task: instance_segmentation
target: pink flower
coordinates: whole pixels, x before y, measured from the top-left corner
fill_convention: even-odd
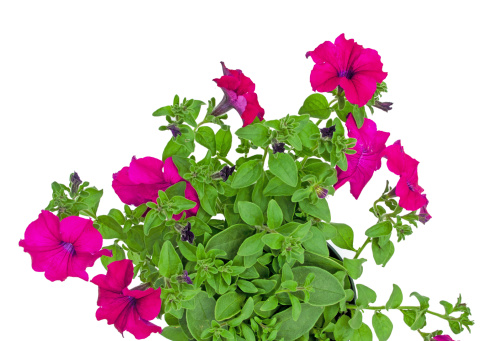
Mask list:
[[[418,177],[417,170],[419,162],[406,154],[399,140],[387,147],[381,156],[388,158],[387,165],[389,170],[395,174],[401,176],[395,188],[395,194],[400,198],[399,205],[404,208],[411,211],[417,210],[426,205],[428,201],[425,196],[420,194],[424,191],[418,184]]]
[[[439,336],[434,336],[433,339],[437,341],[455,341],[448,335],[437,335]]]
[[[427,210],[427,206],[429,202],[425,194],[422,194],[422,195],[426,200],[426,204],[420,208],[419,217],[419,221],[424,224],[428,222],[432,217],[431,216],[428,212]]]
[[[239,70],[231,70],[227,68],[223,62],[221,62],[224,75],[220,78],[213,79],[222,90],[224,93],[224,97],[211,114],[215,116],[219,116],[227,112],[233,108],[240,114],[244,126],[251,124],[257,116],[260,121],[263,120],[264,114],[264,109],[259,105],[256,93],[255,92],[255,84]]]
[[[321,92],[331,92],[338,86],[342,87],[348,101],[361,107],[365,105],[372,97],[376,89],[376,84],[383,82],[388,73],[382,71],[383,64],[381,63],[379,53],[373,49],[365,48],[355,43],[353,39],[346,40],[343,33],[336,38],[334,45],[329,41],[324,42],[313,51],[307,52],[306,56],[311,57],[316,64],[311,72],[310,80],[313,90]]]
[[[196,216],[199,206],[199,199],[197,193],[190,183],[183,179],[179,174],[177,168],[171,158],[167,158],[164,163],[158,159],[151,157],[146,157],[137,159],[134,156],[129,167],[125,167],[113,175],[112,187],[123,203],[138,206],[144,203],[155,201],[158,197],[158,190],[164,191],[169,187],[181,181],[186,181],[185,197],[197,203],[195,207],[173,216],[174,220],[179,220],[185,212],[187,217]]]
[[[95,261],[103,255],[112,256],[111,251],[106,249],[101,250],[103,239],[98,230],[93,227],[92,220],[74,216],[67,217],[60,221],[58,217],[49,211],[42,211],[37,219],[28,226],[25,232],[25,239],[19,241],[19,246],[23,247],[25,252],[29,253],[32,259],[32,269],[38,272],[45,272],[45,277],[51,281],[63,281],[68,277],[79,277],[87,282],[89,278],[85,268],[93,266]]]
[[[99,287],[97,303],[99,307],[96,313],[97,320],[101,320],[106,319],[108,324],[114,324],[117,330],[123,335],[123,331],[128,331],[138,339],[143,339],[147,337],[152,333],[160,333],[163,328],[149,322],[159,314],[162,302],[160,298],[161,289],[148,288],[147,290],[130,290],[126,287],[131,283],[133,276],[133,265],[130,259],[125,259],[120,261],[116,261],[108,265],[108,270],[106,275],[97,275],[90,281]]]
[[[356,138],[357,142],[355,147],[356,153],[351,155],[347,155],[348,166],[346,172],[337,167],[338,182],[334,186],[335,190],[339,188],[347,182],[351,183],[351,193],[357,200],[365,185],[369,182],[374,172],[381,167],[381,153],[385,148],[385,144],[390,134],[382,131],[377,131],[376,123],[366,117],[362,126],[359,130],[351,113],[349,115],[345,124],[348,129],[348,136],[352,138]]]

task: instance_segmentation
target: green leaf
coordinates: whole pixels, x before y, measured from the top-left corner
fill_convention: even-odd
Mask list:
[[[248,293],[254,293],[258,292],[258,290],[254,284],[248,281],[241,279],[240,278],[237,282],[237,285],[243,292]]]
[[[331,216],[328,203],[327,203],[326,199],[319,199],[315,205],[310,203],[309,200],[304,200],[300,202],[299,203],[300,208],[306,213],[315,217],[323,220],[328,222],[331,220]]]
[[[329,250],[327,246],[327,243],[325,239],[323,234],[314,225],[309,229],[312,233],[312,237],[302,242],[302,244],[307,251],[321,255],[325,257],[329,257]]]
[[[163,276],[168,278],[174,275],[180,274],[183,268],[182,263],[171,242],[168,240],[164,242],[161,251],[159,261],[159,273]]]
[[[317,142],[316,141],[319,136],[320,135],[318,126],[309,120],[305,126],[298,134],[299,137],[303,145],[304,146],[310,149],[316,148],[315,147]],[[314,139],[310,138],[314,136]]]
[[[231,188],[242,188],[247,187],[252,184],[256,182],[260,177],[263,171],[263,163],[259,160],[250,160],[240,166],[235,173],[234,177],[231,184]]]
[[[208,251],[213,249],[217,249],[225,251],[226,255],[220,258],[232,260],[237,254],[237,252],[243,241],[254,234],[256,230],[248,225],[242,224],[237,224],[231,226],[224,230],[216,234],[207,242],[205,250]]]
[[[298,180],[298,172],[296,164],[292,157],[288,154],[284,153],[277,153],[270,156],[269,159],[268,164],[270,172],[282,180],[286,184],[293,187],[297,186]]]
[[[345,293],[343,288],[339,281],[331,274],[325,270],[310,266],[300,266],[292,269],[294,276],[294,280],[301,285],[305,282],[306,278],[311,274],[316,275],[311,285],[316,290],[310,293],[310,297],[309,304],[316,306],[323,306],[334,304],[339,302],[345,298]],[[304,292],[297,292],[293,294],[303,300]]]
[[[343,249],[355,251],[353,245],[354,233],[351,227],[345,224],[337,223],[332,223],[328,224],[322,224],[320,227],[326,238],[327,239],[331,239],[335,245]]]
[[[356,305],[362,308],[364,308],[368,307],[370,303],[374,303],[376,301],[377,297],[376,293],[371,289],[368,287],[361,284],[356,284],[357,292],[357,296]]]
[[[230,130],[226,130],[220,129],[216,134],[215,138],[216,140],[216,149],[219,153],[220,156],[226,157],[231,148],[232,144],[232,134]]]
[[[384,341],[388,340],[391,334],[393,329],[393,325],[390,319],[385,315],[381,313],[377,312],[375,312],[372,319],[372,323],[374,331],[377,336],[379,341]]]
[[[148,235],[150,230],[160,225],[163,221],[159,216],[157,211],[152,209],[148,213],[145,218],[143,229],[145,235]]]
[[[353,335],[351,341],[372,341],[373,339],[373,335],[371,330],[369,326],[363,323],[359,329],[355,330]]]
[[[271,234],[267,234],[262,237],[262,241],[272,249],[274,249],[278,250],[282,248],[285,237],[282,235],[278,233],[269,233]]]
[[[384,221],[373,226],[366,230],[365,235],[372,238],[389,235],[392,231],[392,223],[389,221]]]
[[[326,119],[330,117],[331,111],[329,104],[325,96],[319,93],[314,93],[306,98],[303,105],[299,110],[298,115],[309,114],[311,118]]]
[[[354,105],[353,107],[352,114],[357,125],[357,126],[359,130],[362,126],[364,122],[364,118],[368,117],[367,116],[365,112],[365,107],[359,107],[358,105]]]
[[[383,247],[379,245],[378,240],[374,239],[372,241],[372,250],[374,259],[376,264],[379,265],[385,266],[390,259],[393,255],[395,250],[394,245],[391,241],[388,241]]]
[[[415,296],[418,300],[420,304],[420,308],[421,310],[425,310],[429,308],[429,298],[421,295],[418,293],[416,292],[414,292],[410,294],[410,298],[411,296]]]
[[[309,198],[312,192],[310,189],[302,188],[300,188],[293,193],[291,200],[294,202],[299,202],[305,199]]]
[[[162,116],[170,116],[172,113],[171,106],[165,106],[156,110],[152,115],[157,117]]]
[[[310,331],[324,310],[322,307],[317,307],[304,303],[301,306],[301,311],[300,315],[296,321],[293,318],[292,311],[292,307],[289,308],[275,315],[277,322],[281,326],[275,339],[280,341],[283,337],[285,341],[293,341]]]
[[[177,143],[172,139],[167,143],[162,155],[162,160],[164,161],[168,158],[176,155],[179,156],[187,158],[191,153],[187,148],[185,145],[181,145]],[[182,136],[178,137],[178,139],[179,139],[183,138],[183,134]]]
[[[283,218],[283,214],[281,209],[280,207],[275,200],[272,199],[268,204],[267,215],[267,224],[270,228],[274,229],[282,225]]]
[[[294,194],[297,189],[296,187],[293,187],[286,184],[279,178],[278,177],[274,177],[270,179],[263,192],[264,196],[290,196]]]
[[[261,307],[260,310],[263,311],[270,311],[275,309],[278,305],[278,298],[275,296],[270,296],[264,303]]]
[[[109,228],[116,232],[121,237],[123,233],[121,225],[112,217],[107,215],[102,215],[97,218],[99,224],[105,225]]]
[[[399,286],[395,284],[393,284],[393,290],[389,299],[386,304],[386,308],[387,310],[392,309],[394,309],[398,307],[402,304],[403,299],[403,295],[401,290]]]
[[[245,320],[249,318],[253,314],[254,308],[254,301],[252,297],[249,297],[244,305],[241,310],[241,312],[238,316],[231,320],[227,322],[229,326],[233,327],[237,327],[238,326]]]
[[[212,155],[216,155],[216,140],[215,135],[212,129],[206,126],[202,126],[197,129],[195,135],[195,140],[200,144],[210,150]]]
[[[362,264],[368,260],[362,258],[360,259],[354,259],[344,258],[343,262],[343,266],[346,268],[349,275],[351,277],[354,279],[358,279],[362,274],[363,270]]]
[[[200,204],[205,211],[211,215],[214,216],[217,214],[216,207],[217,200],[218,196],[218,194],[217,190],[213,186],[208,184],[204,184],[204,195],[200,196],[199,195],[200,200]]]
[[[443,300],[439,302],[441,303],[439,304],[443,305],[444,309],[445,309],[445,313],[446,315],[450,315],[453,312],[454,308],[452,304],[446,301]]]
[[[358,308],[353,315],[349,322],[350,327],[355,330],[359,329],[362,325],[363,321],[363,317],[361,312]]]
[[[94,187],[89,187],[85,189],[85,192],[89,194],[88,196],[82,199],[82,203],[86,204],[88,207],[88,209],[81,211],[81,214],[95,218],[97,213],[98,205],[99,207],[100,200],[103,194],[103,190],[98,190]]]
[[[228,319],[238,314],[241,310],[241,306],[244,301],[246,297],[245,295],[234,292],[230,292],[221,296],[217,301],[215,307],[215,316],[216,320],[220,321]]]
[[[350,340],[354,332],[349,323],[350,319],[347,315],[342,315],[337,321],[335,325],[334,332],[335,340],[340,341],[346,341]]]
[[[216,302],[214,298],[208,297],[207,292],[200,292],[194,299],[194,309],[186,310],[186,316],[188,328],[195,339],[199,341],[206,340],[201,337],[202,332],[206,329],[211,328],[211,323],[215,318],[215,310]]]
[[[188,337],[186,336],[181,327],[166,326],[162,331],[161,335],[170,340],[175,341],[189,341]]]
[[[261,232],[254,235],[244,240],[244,241],[239,248],[238,253],[238,255],[243,256],[251,256],[256,254],[262,251],[265,244],[262,240],[263,235],[264,236],[265,232]]]
[[[250,225],[261,226],[264,222],[263,213],[259,207],[254,203],[243,201],[238,202],[239,212],[243,221]]]
[[[268,140],[269,134],[269,129],[261,123],[255,123],[239,129],[235,133],[237,136],[243,139],[250,140],[254,144],[261,147],[265,146]]]
[[[112,257],[103,256],[100,258],[103,265],[106,270],[108,266],[108,265],[113,262],[125,259],[125,253],[121,246],[119,246],[116,242],[115,244],[108,246],[103,247],[103,249],[107,249],[112,251]]]
[[[347,270],[340,264],[331,258],[325,257],[306,251],[304,254],[304,261],[303,265],[308,266],[315,266],[325,270],[331,273],[334,273],[338,271],[342,271],[346,272]]]
[[[298,321],[299,318],[301,313],[301,304],[298,298],[295,296],[291,294],[288,294],[291,302],[292,310],[292,315],[293,321]]]

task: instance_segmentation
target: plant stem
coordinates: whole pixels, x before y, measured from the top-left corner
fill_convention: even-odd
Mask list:
[[[268,146],[264,149],[264,153],[262,159],[263,164],[265,164],[265,161],[268,154],[269,146]]]
[[[315,123],[318,127],[319,125],[322,121],[322,119],[320,119]]]
[[[390,308],[392,309],[403,310],[407,310],[418,309],[421,307],[417,306],[400,306],[396,308]],[[428,310],[426,310],[426,313],[448,320],[450,320],[448,316],[444,315]],[[371,307],[366,307],[362,309],[371,310],[386,310],[386,306],[375,306]],[[346,307],[353,310],[357,308],[357,305],[355,305],[347,304]]]
[[[369,236],[364,243],[357,251],[353,259],[357,259],[366,246],[366,245],[370,243],[371,239]]]
[[[220,155],[216,155],[216,159],[217,158],[225,162],[229,165],[233,167],[234,166],[235,166],[232,162],[225,157],[224,157]]]

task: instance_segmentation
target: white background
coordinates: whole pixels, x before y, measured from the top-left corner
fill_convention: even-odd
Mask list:
[[[353,2],[318,1],[302,5],[289,1],[256,1],[180,2],[174,5],[164,1],[3,1],[0,7],[1,208],[2,212],[1,257],[2,262],[0,322],[3,340],[122,340],[115,328],[95,319],[97,287],[75,278],[53,284],[31,269],[30,257],[17,245],[27,225],[35,219],[51,198],[51,181],[65,182],[75,169],[84,180],[105,191],[99,213],[122,205],[111,188],[112,174],[128,164],[133,155],[160,157],[170,134],[156,130],[164,120],[150,116],[155,109],[171,103],[174,94],[204,100],[223,95],[211,79],[221,76],[220,60],[232,69],[240,68],[255,82],[257,95],[268,120],[296,112],[310,92],[309,76],[314,63],[304,53],[342,33],[366,47],[377,49],[383,59],[389,92],[384,99],[395,103],[390,113],[379,111],[372,117],[380,130],[391,132],[390,143],[400,138],[407,153],[420,160],[419,179],[430,201],[429,210],[434,218],[425,226],[421,225],[407,240],[396,245],[394,257],[384,269],[375,265],[369,248],[361,255],[369,260],[359,281],[373,288],[378,294],[377,304],[385,304],[395,282],[400,285],[406,297],[414,290],[431,298],[432,309],[441,312],[440,299],[454,302],[460,292],[471,308],[476,324],[471,335],[463,333],[454,340],[499,339],[500,289],[500,170],[500,27],[494,1]],[[356,232],[356,248],[365,241],[364,230],[375,222],[367,209],[384,188],[386,178],[395,183],[398,178],[382,167],[355,202],[346,184],[331,200],[333,220],[351,225]],[[389,312],[395,328],[390,340],[422,340],[405,325],[399,312]],[[426,330],[448,329],[446,322],[430,316]],[[99,262],[89,272],[91,276],[105,272]],[[234,132],[240,121],[236,112],[230,112]],[[372,312],[365,312],[364,321],[370,325]],[[415,304],[415,298],[405,298],[405,304]],[[135,339],[126,332],[127,340]],[[152,335],[154,341],[163,337]]]

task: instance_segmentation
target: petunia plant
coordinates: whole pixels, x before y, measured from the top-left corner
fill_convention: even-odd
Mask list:
[[[390,310],[400,310],[405,324],[425,341],[453,340],[441,330],[427,330],[427,319],[434,318],[445,319],[445,327],[457,334],[473,325],[470,311],[460,296],[453,303],[441,301],[444,312],[431,312],[428,297],[415,291],[409,295],[415,304],[403,305],[404,295],[400,287],[394,283],[392,294],[377,304],[377,293],[359,281],[366,261],[363,255],[372,256],[376,265],[384,267],[391,261],[399,243],[413,233],[413,228],[430,220],[427,197],[418,182],[418,161],[406,154],[400,140],[389,143],[390,133],[378,130],[377,124],[367,116],[376,108],[388,113],[393,103],[380,101],[387,89],[378,51],[362,47],[342,34],[333,42],[325,42],[306,54],[315,63],[309,79],[315,93],[308,96],[297,113],[280,117],[266,114],[258,101],[254,83],[240,70],[229,69],[222,63],[223,75],[213,80],[223,92],[223,98],[217,105],[214,97],[207,102],[175,96],[173,103],[155,111],[153,115],[167,121],[159,128],[169,139],[161,156],[135,158],[112,176],[111,185],[125,207],[98,214],[99,202],[103,192],[82,181],[76,172],[71,174],[68,185],[54,182],[52,199],[36,220],[29,225],[19,245],[31,255],[33,270],[45,273],[46,279],[64,281],[69,275],[89,281],[86,271],[99,257],[106,272],[90,279],[98,288],[96,318],[114,325],[121,334],[127,331],[140,340],[157,333],[173,341],[203,340],[250,341],[261,340],[304,341],[319,340],[354,341],[389,340],[394,325],[386,314]],[[369,210],[375,223],[363,230],[354,230],[331,215],[328,201],[340,187],[350,184],[350,192],[356,200],[383,163],[388,170],[389,179]],[[235,110],[241,118],[243,127],[230,127],[225,121]],[[353,245],[354,233],[365,233],[366,241],[359,248]],[[371,316],[371,327],[363,322],[363,314]],[[133,278],[141,280],[141,285],[130,288]],[[345,257],[339,256],[338,249],[344,249]],[[204,104],[208,109],[201,115]]]

